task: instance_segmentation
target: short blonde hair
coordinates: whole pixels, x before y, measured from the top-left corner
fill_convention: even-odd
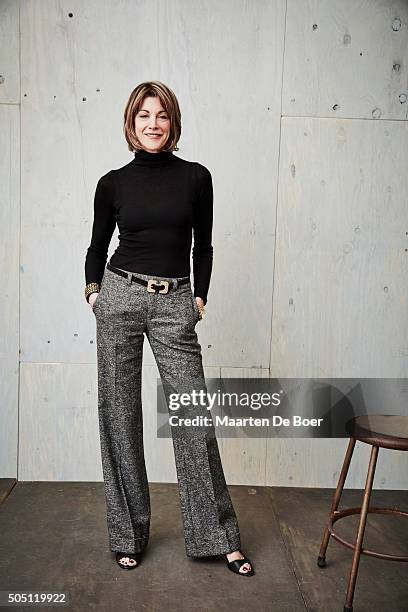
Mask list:
[[[135,133],[135,118],[146,96],[159,97],[162,104],[170,119],[170,132],[167,146],[161,150],[168,151],[178,150],[177,143],[181,134],[181,114],[178,102],[174,93],[170,88],[159,81],[152,81],[139,84],[132,92],[126,105],[124,113],[124,134],[130,151],[137,151],[143,149]]]

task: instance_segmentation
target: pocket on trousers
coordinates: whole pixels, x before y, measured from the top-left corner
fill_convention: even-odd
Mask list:
[[[95,314],[97,306],[97,305],[99,301],[100,297],[99,294],[98,296],[95,300],[95,301],[92,306],[92,310]]]
[[[101,298],[103,297],[104,289],[104,279],[102,279],[100,290],[96,299],[92,307],[93,312],[97,312],[94,310],[99,308]]]

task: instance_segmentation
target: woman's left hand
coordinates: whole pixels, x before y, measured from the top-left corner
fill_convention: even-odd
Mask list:
[[[202,298],[201,297],[197,297],[195,298],[198,306],[200,310],[204,308],[204,302]]]
[[[204,315],[205,311],[204,306],[204,300],[200,297],[195,297],[195,298],[199,311],[200,315],[200,319],[202,319]]]

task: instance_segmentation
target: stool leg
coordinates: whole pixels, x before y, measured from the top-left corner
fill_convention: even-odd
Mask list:
[[[349,580],[345,606],[344,607],[344,612],[352,612],[353,608],[353,600],[356,581],[362,546],[370,498],[371,494],[375,471],[379,448],[378,446],[373,445],[371,453],[365,489],[356,541],[355,546],[353,560]]]
[[[356,442],[355,438],[351,437],[349,442],[344,461],[332,503],[329,518],[330,521],[338,507],[342,493],[349,468],[353,452]],[[325,557],[330,535],[328,527],[326,527],[320,549],[317,563],[319,567],[325,567],[326,563]]]

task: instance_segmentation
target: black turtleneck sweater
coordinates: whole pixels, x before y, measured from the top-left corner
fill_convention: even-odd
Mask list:
[[[110,242],[117,222],[119,230],[119,245],[110,259],[111,265],[137,273],[169,277],[182,277],[190,275],[190,257],[193,231],[194,241],[193,252],[193,267],[194,295],[202,298],[206,304],[212,268],[213,248],[211,243],[213,215],[213,193],[212,178],[208,169],[199,163],[187,161],[177,157],[171,152],[163,151],[152,153],[143,150],[135,152],[134,159],[121,168],[111,170],[98,180],[94,200],[94,216],[91,242],[86,254],[85,267],[86,285],[92,282],[101,283],[107,259]]]

